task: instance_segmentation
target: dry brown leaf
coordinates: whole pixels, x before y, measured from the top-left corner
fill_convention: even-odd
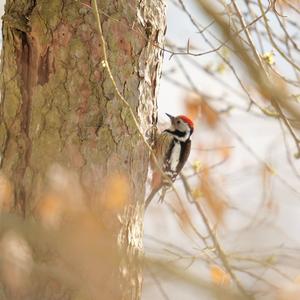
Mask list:
[[[294,5],[298,8],[300,8],[300,4],[299,0],[277,0],[276,3],[276,5],[279,5],[283,7],[284,8],[288,8],[291,6],[289,5]]]
[[[217,285],[228,286],[230,282],[230,277],[223,269],[216,265],[213,265],[210,267],[210,271],[212,282]]]
[[[182,207],[181,207],[177,215],[183,228],[187,229],[188,227],[189,229],[190,221],[189,216],[187,211]]]
[[[206,102],[208,101],[202,101],[201,104],[201,117],[207,124],[209,126],[213,128],[216,126],[219,121],[219,116],[217,111]]]
[[[206,122],[208,126],[213,127],[215,127],[219,120],[219,116],[217,111],[208,103],[204,97],[200,95],[191,94],[186,97],[185,101],[185,105],[187,113],[187,114],[191,119],[195,119],[200,115],[204,122]]]
[[[262,171],[262,177],[263,185],[265,186],[269,183],[270,177],[276,175],[276,172],[272,166],[268,164],[264,163],[262,166],[261,173]]]
[[[224,214],[226,208],[226,204],[222,198],[221,197],[220,193],[217,189],[217,187],[215,183],[211,180],[208,169],[205,169],[203,173],[202,174],[200,184],[200,189],[202,192],[205,202],[212,213],[217,223],[222,223]]]
[[[220,148],[219,152],[222,159],[222,160],[226,160],[231,156],[232,152],[232,148],[229,147],[225,145],[221,145]]]
[[[187,113],[188,117],[192,118],[190,119],[195,119],[200,115],[201,109],[202,98],[200,95],[196,95],[190,94],[192,95],[187,96],[185,100],[185,106]]]

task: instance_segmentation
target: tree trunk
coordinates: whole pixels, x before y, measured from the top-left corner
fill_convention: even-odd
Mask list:
[[[14,188],[14,197],[10,209],[27,218],[35,211],[39,194],[48,170],[55,163],[75,172],[78,176],[89,207],[93,209],[98,208],[98,215],[107,226],[116,243],[121,242],[129,255],[119,267],[123,278],[117,282],[105,284],[103,288],[119,290],[114,297],[103,296],[96,299],[139,299],[141,292],[141,270],[134,262],[132,254],[137,255],[142,249],[143,217],[143,206],[149,154],[128,110],[118,97],[106,69],[103,65],[103,50],[93,10],[90,1],[46,0],[6,0],[3,22],[2,81],[2,96],[0,104],[0,166],[3,174],[12,181]],[[108,55],[108,59],[117,87],[133,109],[142,131],[145,135],[156,121],[156,93],[163,53],[157,45],[162,46],[165,26],[164,4],[162,0],[123,1],[99,0],[98,2]],[[130,199],[119,216],[120,212],[105,209],[105,203],[99,203],[98,196],[104,187],[107,178],[117,174],[125,176],[129,183],[130,191]],[[110,291],[103,291],[103,295],[112,295]],[[108,198],[100,200],[105,202]]]

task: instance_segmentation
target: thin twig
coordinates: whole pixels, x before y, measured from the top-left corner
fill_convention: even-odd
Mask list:
[[[100,15],[99,13],[97,1],[93,0],[93,5],[100,37],[101,38],[103,54],[104,57],[103,62],[111,81],[116,93],[118,97],[129,111],[130,114],[137,130],[145,145],[151,154],[153,158],[153,161],[159,171],[165,180],[167,181],[174,192],[178,199],[180,199],[180,197],[177,191],[169,177],[163,172],[161,166],[160,166],[156,157],[150,145],[147,141],[144,134],[143,133],[140,128],[139,123],[129,103],[128,102],[121,93],[118,88],[114,79],[108,60],[107,52],[106,47],[106,42],[103,34]]]

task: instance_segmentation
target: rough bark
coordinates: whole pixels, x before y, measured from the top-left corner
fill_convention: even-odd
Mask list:
[[[127,250],[129,254],[141,251],[142,247],[143,217],[143,204],[149,154],[137,130],[127,109],[118,98],[110,79],[102,63],[102,47],[92,9],[83,4],[91,5],[90,1],[46,0],[7,0],[3,19],[2,84],[0,108],[0,166],[3,173],[14,183],[14,200],[12,209],[26,217],[31,215],[36,206],[36,196],[43,183],[46,172],[54,162],[77,172],[91,208],[98,207],[96,196],[107,176],[122,173],[129,179],[131,194],[130,200],[121,217],[104,211],[99,214],[104,222],[108,222],[111,233]],[[128,102],[136,115],[143,133],[147,133],[156,120],[156,94],[163,52],[155,45],[162,45],[165,26],[164,19],[164,4],[162,0],[115,0],[102,0],[98,2],[102,20],[102,25],[107,46],[108,58],[117,86]],[[123,276],[122,284],[114,284],[116,289],[123,284],[117,299],[139,299],[141,291],[141,271],[132,261],[132,254],[122,262]]]

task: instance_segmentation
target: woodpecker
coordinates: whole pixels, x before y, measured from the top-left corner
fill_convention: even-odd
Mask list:
[[[193,122],[188,117],[181,115],[175,117],[165,113],[170,118],[171,126],[156,136],[153,148],[153,153],[157,161],[156,162],[152,155],[150,164],[152,171],[152,189],[145,203],[145,209],[146,209],[157,192],[163,187],[162,194],[159,200],[162,202],[167,189],[170,185],[170,182],[174,182],[177,176],[185,164],[189,156],[191,148],[191,142],[190,138],[193,132],[194,128]]]

